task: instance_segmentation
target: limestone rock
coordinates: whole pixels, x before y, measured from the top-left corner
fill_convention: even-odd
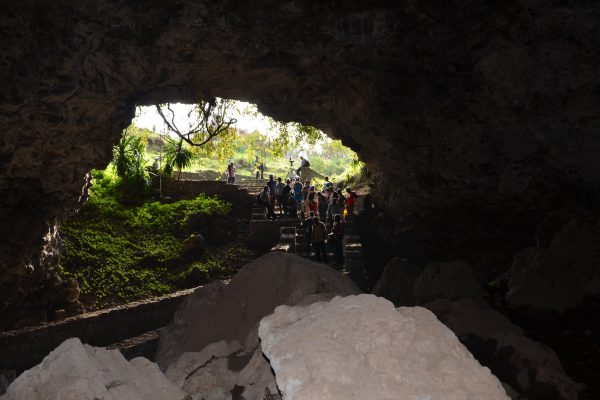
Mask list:
[[[113,400],[180,400],[189,399],[186,394],[169,381],[159,369],[157,365],[142,357],[134,359],[128,362],[118,350],[110,350],[83,345],[76,337],[65,341],[54,350],[38,365],[22,374],[8,387],[6,395],[1,400],[44,400],[48,399],[63,400],[98,399]]]
[[[386,265],[381,276],[373,290],[374,295],[386,298],[397,306],[414,306],[416,303],[413,292],[414,285],[421,271],[419,268],[399,258],[392,258]]]
[[[414,295],[418,305],[437,299],[445,299],[456,300],[463,297],[482,298],[483,292],[470,266],[462,260],[449,262],[431,262],[420,275],[416,281],[414,287]]]
[[[570,379],[565,373],[559,359],[552,349],[525,336],[523,331],[498,312],[474,300],[465,298],[456,302],[445,300],[438,300],[424,305],[454,332],[481,363],[490,368],[498,378],[509,385],[526,399],[539,399],[576,400],[581,386]]]
[[[318,302],[305,307],[280,306],[260,323],[259,333],[262,348],[275,372],[278,386],[284,399],[289,400],[365,400],[429,399],[460,400],[471,399],[508,400],[501,383],[486,368],[482,368],[451,331],[438,321],[432,313],[421,307],[402,307],[397,309],[387,300],[371,295],[337,297],[329,302]]]
[[[230,342],[221,341],[208,346],[200,352],[182,354],[178,360],[167,369],[166,376],[194,398],[201,398],[205,400],[221,400],[232,397],[233,392],[247,400],[262,400],[266,392],[278,396],[277,388],[274,375],[269,364],[263,356],[257,340],[253,350],[245,351],[244,346],[236,341]]]
[[[313,300],[320,300],[338,295],[342,296],[361,293],[351,281],[332,269],[295,255],[276,252],[271,252],[255,260],[242,268],[228,284],[214,282],[198,289],[185,300],[176,312],[172,323],[163,330],[157,354],[157,362],[164,371],[184,353],[203,351],[206,346],[223,340],[243,343],[252,331],[256,330],[260,319],[269,314],[280,304],[294,305],[306,300],[307,296],[315,294],[320,295]]]
[[[561,312],[570,307],[576,306],[586,294],[595,294],[600,292],[600,234],[591,222],[583,218],[575,218],[566,224],[550,243],[548,247],[528,248],[514,257],[512,268],[505,274],[508,281],[508,291],[505,297],[508,303],[518,306],[528,306],[533,308]]]

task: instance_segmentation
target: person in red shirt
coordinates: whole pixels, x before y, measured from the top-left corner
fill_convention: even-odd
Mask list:
[[[347,194],[345,200],[345,207],[347,211],[347,218],[352,218],[354,210],[354,206],[358,196],[355,191],[354,193],[349,187],[345,189],[345,190]]]

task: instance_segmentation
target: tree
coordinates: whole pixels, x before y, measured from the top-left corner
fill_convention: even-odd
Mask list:
[[[176,168],[178,171],[178,178],[177,180],[179,185],[179,183],[182,169],[191,166],[194,156],[193,152],[185,146],[183,137],[177,140],[167,137],[166,141],[165,150],[166,163],[172,167]]]
[[[169,103],[162,105],[156,105],[156,109],[169,131],[174,133],[191,146],[201,147],[206,145],[219,135],[226,133],[238,121],[234,118],[230,118],[228,114],[233,110],[235,101],[233,100],[218,98],[213,98],[208,101],[202,100],[197,103],[188,113],[188,117],[189,125],[187,130],[181,130],[177,125],[175,121],[175,113]]]

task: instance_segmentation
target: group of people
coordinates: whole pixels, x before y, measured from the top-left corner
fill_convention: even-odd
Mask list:
[[[299,177],[294,178],[293,184],[289,178],[284,182],[280,177],[275,180],[273,175],[269,175],[269,180],[258,196],[257,201],[265,206],[267,210],[267,218],[272,219],[276,218],[275,208],[278,207],[280,216],[286,215],[292,218],[299,218],[306,232],[308,254],[314,250],[318,261],[328,263],[325,243],[329,242],[334,249],[335,263],[339,266],[343,266],[343,225],[346,220],[353,217],[357,194],[349,188],[335,190],[332,182],[326,177],[321,191],[317,191],[309,179],[301,182]]]

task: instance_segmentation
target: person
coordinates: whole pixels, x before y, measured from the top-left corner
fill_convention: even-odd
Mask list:
[[[293,168],[293,165],[294,161],[291,156],[289,158],[290,168]]]
[[[340,209],[338,200],[337,193],[334,193],[331,200],[330,204],[328,205],[327,212],[327,220],[329,223],[333,223],[335,214],[336,215],[340,215]]]
[[[322,192],[327,192],[330,188],[333,192],[333,183],[329,181],[329,177],[327,175],[324,179],[325,181],[323,185],[323,187]]]
[[[264,173],[265,167],[264,162],[261,162],[259,166],[260,175],[260,179],[264,179]]]
[[[296,173],[299,177],[301,172],[302,168],[306,168],[310,167],[310,163],[309,161],[305,159],[302,156],[300,157],[301,161],[300,167],[296,170]]]
[[[344,217],[345,203],[345,198],[343,194],[342,193],[342,189],[338,189],[336,193],[337,193],[338,203],[339,208],[340,212],[339,213],[342,218],[342,220],[344,220],[343,215]]]
[[[270,193],[269,187],[265,185],[261,192],[259,193],[258,198],[258,203],[263,205],[266,207],[267,211],[267,218],[275,218],[275,216],[272,205],[271,206],[270,195],[269,191]]]
[[[279,215],[283,214],[283,208],[284,210],[283,203],[283,191],[285,186],[283,182],[281,177],[277,177],[277,183],[275,187],[275,194],[277,203],[279,207]]]
[[[347,194],[346,198],[345,199],[345,206],[347,213],[347,218],[352,218],[353,216],[354,211],[354,207],[356,200],[358,197],[357,193],[353,191],[348,187],[345,190]]]
[[[227,178],[228,176],[227,182],[231,184],[234,184],[235,182],[235,178],[236,168],[233,163],[234,162],[230,162],[227,167]]]
[[[284,214],[288,214],[287,210],[288,206],[288,199],[292,190],[291,191],[290,179],[287,179],[284,187],[282,193],[282,198],[283,208]]]
[[[317,194],[318,210],[319,217],[321,221],[325,221],[326,220],[328,204],[327,198],[321,193],[323,192],[318,192]]]
[[[327,237],[327,232],[326,227],[324,223],[320,221],[318,216],[314,216],[312,226],[313,224],[312,230],[311,243],[315,251],[315,254],[318,262],[323,262],[327,264],[328,260],[325,244]]]
[[[295,180],[294,187],[293,185],[293,190],[297,206],[297,207],[301,207],[301,204],[303,197],[302,191],[303,187],[301,182],[300,181],[299,177],[296,177]]]
[[[297,218],[297,202],[295,196],[295,194],[292,190],[288,199],[288,203],[287,207],[288,213],[291,218]]]
[[[329,235],[329,243],[333,248],[334,252],[334,256],[335,262],[338,268],[342,267],[344,262],[343,251],[344,226],[340,215],[337,214],[333,216],[334,220],[332,229]]]
[[[318,206],[314,189],[314,186],[311,186],[308,195],[307,200],[307,207],[308,211],[314,213],[316,216],[318,213]]]
[[[276,196],[276,187],[277,183],[274,179],[274,175],[270,174],[269,179],[266,185],[268,186],[270,194],[270,202],[273,207],[274,208]]]
[[[310,257],[311,251],[311,240],[313,231],[314,213],[310,213],[308,218],[304,219],[303,226],[305,230],[306,240],[306,252],[309,257]]]

